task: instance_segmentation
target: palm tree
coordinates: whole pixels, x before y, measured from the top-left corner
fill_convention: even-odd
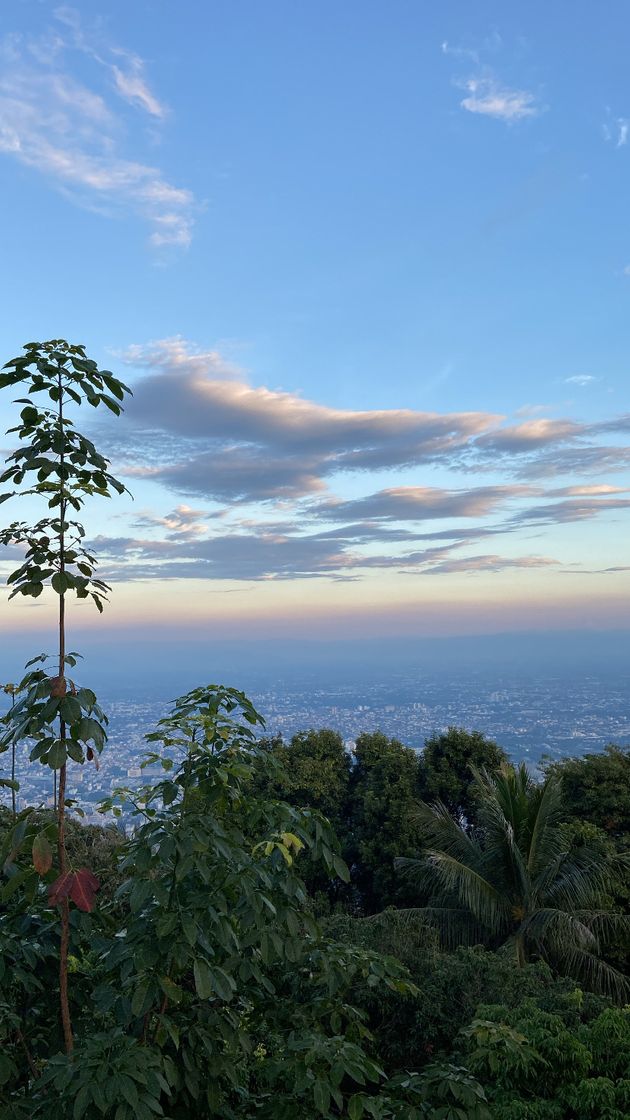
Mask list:
[[[421,917],[437,929],[445,946],[480,943],[511,947],[519,967],[536,958],[543,958],[559,970],[599,991],[628,998],[630,981],[600,958],[607,936],[621,925],[628,929],[629,919],[605,909],[608,890],[630,866],[627,857],[609,858],[589,843],[575,844],[566,829],[561,828],[562,804],[560,780],[550,777],[543,784],[534,781],[523,764],[516,769],[504,762],[496,773],[474,771],[478,808],[479,828],[470,833],[462,822],[456,821],[443,803],[419,804],[417,811],[427,839],[427,847],[419,858],[399,858],[395,864],[421,888],[429,904],[405,912],[409,917]]]

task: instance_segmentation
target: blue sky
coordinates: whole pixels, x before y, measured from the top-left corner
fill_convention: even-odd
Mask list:
[[[91,355],[135,385],[126,420],[95,431],[137,500],[87,512],[86,522],[117,588],[106,626],[152,626],[156,616],[185,630],[212,623],[218,633],[303,634],[453,633],[522,628],[628,625],[628,511],[630,500],[628,377],[630,90],[627,75],[630,15],[622,2],[508,5],[361,0],[288,2],[58,4],[23,0],[6,13],[0,38],[0,180],[3,259],[2,353],[8,360],[30,339],[62,336],[86,344]],[[49,606],[1,604],[2,624],[40,625]],[[2,429],[13,419],[7,394],[0,404]]]

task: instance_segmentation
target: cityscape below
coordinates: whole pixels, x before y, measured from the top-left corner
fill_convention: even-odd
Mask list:
[[[534,771],[545,757],[556,759],[604,749],[607,744],[630,745],[630,700],[628,672],[574,675],[512,676],[481,672],[448,673],[411,667],[362,681],[350,678],[334,683],[314,667],[299,676],[293,674],[253,684],[246,691],[265,720],[265,736],[282,736],[287,742],[294,733],[312,728],[330,728],[340,734],[350,753],[359,734],[380,730],[419,751],[427,738],[452,726],[479,731],[498,742],[515,762],[526,762]],[[154,747],[143,738],[170,709],[162,686],[139,695],[121,690],[106,692],[99,698],[109,716],[109,740],[97,766],[71,764],[69,787],[88,820],[103,821],[96,806],[118,786],[138,787],[162,772],[157,765],[141,768],[141,763]],[[53,779],[47,768],[28,762],[28,743],[18,750],[17,776],[20,781],[19,805],[51,804]],[[8,777],[10,761],[8,753],[0,761],[0,776]],[[3,790],[3,802],[9,801],[9,790]]]

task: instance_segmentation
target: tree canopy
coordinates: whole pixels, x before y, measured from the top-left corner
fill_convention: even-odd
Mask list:
[[[536,783],[523,764],[516,769],[505,763],[495,775],[475,771],[479,829],[471,836],[463,823],[454,819],[442,802],[418,805],[417,818],[425,832],[425,847],[420,857],[397,859],[397,866],[423,891],[432,890],[430,903],[415,911],[438,929],[447,945],[481,942],[510,947],[519,966],[540,955],[571,975],[603,991],[630,994],[628,980],[602,958],[602,949],[608,935],[621,926],[629,930],[628,919],[611,912],[606,903],[610,887],[629,869],[630,863],[621,855],[608,859],[598,846],[587,842],[576,846],[560,825],[562,817],[561,782],[552,776],[543,783]]]
[[[427,802],[440,801],[446,805],[451,813],[471,823],[476,819],[476,808],[473,769],[485,769],[490,772],[496,771],[507,758],[502,748],[479,731],[471,731],[458,727],[450,726],[446,732],[435,734],[426,740],[422,751],[421,788],[422,799]]]

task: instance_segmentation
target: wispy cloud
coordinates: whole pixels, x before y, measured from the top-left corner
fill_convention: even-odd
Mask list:
[[[601,126],[601,133],[605,142],[617,149],[623,148],[628,144],[630,127],[630,119],[626,116],[617,114],[612,110],[610,106],[605,106],[605,118]]]
[[[460,102],[461,107],[469,112],[492,117],[510,123],[527,118],[538,116],[542,110],[534,94],[525,90],[513,89],[503,85],[493,77],[471,77],[464,84],[467,94]]]
[[[607,110],[607,119],[602,126],[602,134],[606,142],[611,143],[618,149],[626,146],[629,137],[630,119],[623,117],[615,117]]]
[[[497,31],[475,44],[453,44],[447,41],[442,41],[441,48],[443,55],[474,63],[474,72],[466,77],[458,77],[453,84],[467,92],[460,102],[461,108],[471,113],[486,116],[512,124],[520,120],[538,116],[544,109],[536,95],[527,89],[516,88],[501,81],[493,67],[487,64],[488,58],[503,49],[504,43]]]
[[[470,60],[476,63],[480,63],[482,56],[498,52],[503,47],[503,41],[499,32],[495,30],[488,35],[481,39],[477,39],[472,43],[455,43],[444,40],[441,44],[442,54],[456,58],[462,58]]]
[[[207,531],[206,523],[209,516],[207,511],[193,509],[187,505],[181,504],[172,511],[163,516],[159,516],[148,513],[142,514],[134,521],[134,527],[141,529],[155,529],[166,530],[166,539],[170,541],[181,541],[193,539],[205,535]]]
[[[149,87],[144,74],[144,62],[140,57],[117,48],[114,53],[121,59],[121,65],[112,64],[112,72],[117,92],[128,102],[143,109],[152,116],[162,120],[168,114],[165,105],[161,103]]]
[[[598,380],[594,375],[582,374],[574,375],[564,379],[564,383],[569,384],[573,384],[584,387]]]
[[[190,244],[196,206],[191,190],[172,184],[159,168],[126,155],[130,129],[135,129],[133,140],[134,153],[143,138],[134,123],[121,116],[111,98],[112,86],[125,101],[161,121],[167,112],[147,83],[141,58],[117,47],[93,46],[82,29],[78,14],[71,9],[57,9],[60,30],[49,30],[38,37],[6,35],[0,40],[0,153],[38,171],[75,203],[93,208],[104,214],[131,213],[151,226],[150,242],[154,247],[186,247]],[[88,85],[73,75],[77,52],[89,58],[92,70]]]
[[[423,566],[419,569],[421,574],[430,575],[495,573],[511,569],[526,569],[558,567],[558,561],[551,558],[535,556],[511,557],[504,557],[493,554],[449,558],[434,564]]]
[[[343,520],[364,518],[371,520],[412,521],[416,522],[441,518],[469,518],[486,516],[508,501],[535,493],[530,486],[495,486],[479,487],[466,490],[448,490],[440,488],[407,486],[386,489],[364,497],[345,501],[330,499],[312,507],[312,512],[324,520]]]
[[[494,573],[515,568],[544,568],[558,565],[552,558],[535,556],[503,557],[497,554],[456,555],[463,545],[459,543],[419,549],[410,552],[365,554],[355,549],[351,540],[332,540],[320,534],[283,533],[260,526],[248,532],[217,533],[212,536],[175,541],[170,539],[157,541],[145,538],[98,536],[91,544],[103,559],[103,575],[110,580],[149,579],[175,579],[249,581],[281,581],[301,579],[360,579],[375,571],[394,571],[401,574],[438,575]]]

